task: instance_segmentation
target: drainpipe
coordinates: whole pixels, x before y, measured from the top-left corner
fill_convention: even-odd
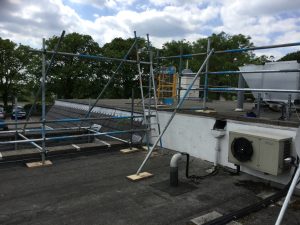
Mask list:
[[[177,187],[179,183],[178,178],[178,163],[179,159],[183,156],[182,155],[181,153],[176,153],[176,154],[172,156],[170,163],[170,185],[173,187]]]
[[[220,149],[220,139],[225,136],[226,133],[225,130],[217,129],[212,129],[211,131],[212,135],[216,138],[215,153],[214,166],[214,168],[216,168],[218,164],[218,161]]]

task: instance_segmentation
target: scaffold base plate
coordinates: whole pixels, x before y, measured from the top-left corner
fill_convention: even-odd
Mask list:
[[[153,175],[153,174],[146,172],[141,172],[143,173],[135,174],[127,176],[128,179],[132,181],[136,181],[152,177]]]
[[[214,110],[204,110],[200,109],[202,110],[195,110],[195,112],[205,113],[209,114],[210,113],[216,113],[216,111]]]
[[[42,161],[34,162],[26,163],[26,166],[29,168],[35,168],[40,167],[51,166],[52,164],[53,163],[49,160],[45,160],[44,164]]]
[[[139,148],[135,148],[129,149],[131,148],[128,148],[120,150],[121,153],[126,154],[133,153],[141,150],[137,149]]]

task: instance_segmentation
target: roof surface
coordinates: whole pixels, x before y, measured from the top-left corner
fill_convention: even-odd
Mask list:
[[[275,190],[255,177],[243,173],[239,176],[232,176],[224,170],[220,170],[218,174],[202,179],[196,184],[184,178],[185,160],[180,161],[180,171],[179,176],[182,183],[176,188],[170,188],[168,184],[170,159],[174,152],[164,150],[152,157],[144,169],[154,174],[151,178],[135,182],[129,181],[126,176],[135,173],[145,155],[144,151],[137,152],[132,154],[122,154],[118,151],[109,150],[102,151],[97,154],[76,155],[72,157],[58,158],[52,158],[53,165],[48,167],[31,169],[26,168],[23,164],[0,165],[0,224],[57,224],[112,224],[116,225],[127,224],[133,225],[138,224],[188,224],[190,220],[212,211],[216,211],[223,214],[239,209],[260,200],[257,194]],[[280,208],[276,203],[264,209],[239,220],[243,225],[260,224],[274,224]],[[284,224],[295,225],[300,222],[299,199],[290,206],[284,219]],[[200,175],[206,174],[205,170],[213,165],[198,159],[192,159],[190,167],[190,173]]]
[[[255,104],[250,102],[244,102],[244,112],[236,112],[237,102],[235,101],[212,101],[207,103],[207,107],[215,111],[199,112],[199,109],[203,108],[203,103],[200,101],[186,100],[179,111],[179,113],[190,114],[196,115],[216,118],[221,119],[227,119],[247,122],[267,124],[283,126],[292,127],[298,127],[300,124],[300,120],[299,115],[294,111],[297,106],[293,105],[292,110],[293,112],[289,121],[280,119],[281,115],[281,110],[277,111],[277,112],[266,107],[261,106],[261,110],[260,117],[253,118],[245,116],[247,112],[256,112],[254,108]],[[131,99],[100,99],[97,105],[103,107],[122,110],[131,111]],[[89,105],[89,100],[92,104],[95,100],[81,99],[63,99],[60,101],[64,101],[76,103]],[[175,101],[173,105],[169,105],[159,106],[159,110],[172,111],[176,105]],[[141,99],[135,99],[135,111],[137,112],[142,111]]]

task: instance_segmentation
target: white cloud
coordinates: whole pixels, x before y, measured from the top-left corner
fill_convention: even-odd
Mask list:
[[[104,7],[111,8],[120,9],[125,7],[128,6],[132,5],[136,0],[70,0],[70,2],[77,3],[77,4],[90,5],[97,8],[106,8]]]
[[[148,3],[135,0],[68,0],[79,6],[84,4],[96,8],[91,19],[83,19],[76,11],[61,0],[42,0],[38,1],[30,0],[5,0],[0,2],[0,37],[9,38],[19,43],[28,44],[34,47],[40,47],[41,38],[59,34],[64,29],[68,32],[77,32],[91,35],[101,45],[117,37],[129,38],[133,36],[133,30],[137,31],[138,35],[143,36],[148,32],[154,45],[159,46],[167,41],[185,39],[192,42],[211,33],[224,31],[230,34],[236,34],[240,33],[251,36],[255,46],[296,41],[300,41],[300,1],[286,0],[263,1],[259,0],[217,0],[213,1],[205,0],[149,0]],[[108,9],[114,12],[110,15],[101,13]],[[275,51],[276,55],[280,55],[281,50]]]
[[[217,32],[224,31],[228,33],[235,34],[239,33],[251,36],[255,45],[267,45],[277,43],[283,43],[292,42],[292,39],[296,39],[300,30],[299,26],[300,22],[299,16],[300,14],[300,1],[286,0],[278,0],[268,1],[254,0],[250,1],[246,0],[225,0],[221,3],[220,12],[221,25],[214,28],[213,30]],[[272,54],[278,57],[287,51],[283,49],[278,50],[272,50]]]

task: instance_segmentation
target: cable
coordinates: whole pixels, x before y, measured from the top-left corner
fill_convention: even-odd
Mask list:
[[[295,167],[295,168],[292,176],[288,184],[281,190],[273,195],[269,197],[251,205],[235,211],[223,216],[219,217],[204,224],[202,225],[224,225],[234,220],[241,218],[250,214],[251,213],[256,212],[276,202],[286,195],[292,182],[298,168],[299,164]]]
[[[211,172],[205,175],[200,176],[198,175],[189,175],[190,156],[188,153],[182,153],[182,155],[186,155],[186,178],[191,180],[193,183],[198,184],[200,183],[199,180],[205,179],[205,178],[216,175],[218,172],[218,167],[214,167],[214,170]]]

